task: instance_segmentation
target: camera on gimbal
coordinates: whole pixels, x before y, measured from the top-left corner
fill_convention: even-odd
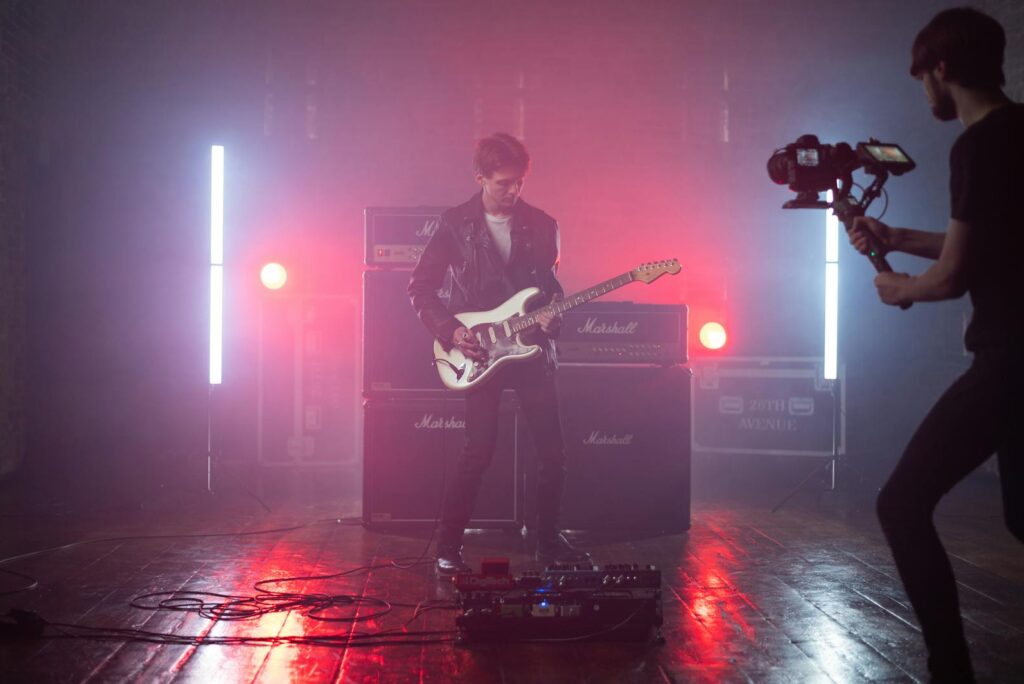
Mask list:
[[[786,184],[798,196],[782,205],[786,209],[807,208],[825,209],[834,208],[839,216],[837,204],[846,200],[852,186],[852,172],[860,168],[875,177],[878,191],[889,174],[899,176],[915,168],[915,164],[898,144],[881,143],[874,139],[856,144],[855,149],[843,141],[834,145],[821,143],[816,136],[808,134],[799,137],[796,141],[774,152],[767,162],[768,175],[776,184]],[[832,189],[835,198],[831,204],[820,199],[818,194]],[[866,191],[858,205],[862,209],[866,209],[864,202],[875,198]]]
[[[799,137],[795,142],[775,151],[766,163],[769,176],[776,184],[787,184],[798,197],[783,204],[783,209],[831,209],[848,231],[852,229],[856,218],[865,215],[868,207],[881,193],[884,185],[890,174],[898,176],[914,169],[916,165],[898,144],[882,143],[874,139],[856,144],[855,149],[845,142],[831,145],[821,143],[816,136],[807,134]],[[869,249],[866,256],[878,272],[892,271],[877,240],[869,233],[868,238]],[[874,177],[871,183],[861,191],[859,198],[851,194],[853,184],[852,173],[860,168]],[[818,193],[833,190],[831,202],[821,200]],[[904,309],[910,307],[908,303],[900,306]]]

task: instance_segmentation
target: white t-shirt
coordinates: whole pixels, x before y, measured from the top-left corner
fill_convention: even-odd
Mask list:
[[[511,238],[512,216],[495,216],[485,212],[485,217],[489,233],[494,244],[503,261],[508,264],[511,253],[512,243]]]

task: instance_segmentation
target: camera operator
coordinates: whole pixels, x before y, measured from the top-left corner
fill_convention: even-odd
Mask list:
[[[919,620],[929,655],[928,665],[934,681],[974,681],[971,664],[958,607],[957,591],[951,565],[933,525],[932,514],[940,498],[992,454],[998,453],[1005,519],[1012,534],[1024,541],[1024,435],[1015,424],[1024,378],[1024,282],[1017,262],[1024,249],[1024,206],[1017,194],[1024,186],[1024,106],[1010,101],[1002,91],[1005,33],[997,21],[975,9],[961,8],[940,12],[918,35],[913,43],[910,74],[922,81],[933,115],[941,121],[960,120],[965,129],[953,146],[950,157],[951,218],[945,233],[890,227],[872,218],[858,218],[848,231],[852,245],[865,254],[869,250],[867,234],[872,233],[884,251],[899,251],[936,260],[921,276],[881,272],[874,281],[882,301],[891,305],[958,298],[969,292],[975,313],[965,335],[965,346],[975,355],[971,366],[939,399],[917,430],[879,496],[876,508],[904,586]]]

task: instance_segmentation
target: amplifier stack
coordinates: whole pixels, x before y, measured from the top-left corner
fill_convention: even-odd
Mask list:
[[[428,239],[437,230],[443,209],[435,207],[392,208],[372,207],[365,210],[365,270],[363,276],[363,518],[366,524],[376,528],[432,526],[438,517],[445,484],[454,475],[455,461],[464,441],[464,397],[444,389],[433,363],[433,338],[416,316],[406,293],[410,275]],[[483,481],[477,507],[470,525],[477,528],[521,528],[523,524],[522,479],[516,452],[517,414],[510,394],[502,403],[498,449]],[[444,285],[439,293],[443,301],[449,297]]]
[[[557,377],[569,472],[563,504],[563,527],[570,529],[653,532],[676,532],[689,528],[690,371],[679,365],[686,362],[687,311],[684,305],[657,305],[626,302],[592,302],[566,312],[556,346],[560,369]],[[428,239],[438,228],[441,211],[436,208],[373,208],[366,209],[366,267],[363,279],[364,521],[373,527],[433,523],[437,518],[442,490],[464,441],[464,395],[444,389],[433,364],[432,338],[413,311],[406,292],[410,274]],[[530,518],[535,460],[532,438],[510,392],[503,404],[498,448],[484,481],[471,527],[521,527]],[[438,294],[445,299],[447,282]]]

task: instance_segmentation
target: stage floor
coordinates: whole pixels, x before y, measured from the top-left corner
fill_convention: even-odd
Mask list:
[[[191,495],[166,496],[128,510],[5,513],[2,558],[89,539],[96,540],[3,563],[0,568],[37,578],[37,588],[0,597],[0,614],[16,607],[37,612],[48,621],[107,628],[102,640],[68,627],[49,632],[58,638],[0,640],[0,671],[5,681],[388,682],[394,681],[543,682],[921,681],[927,678],[921,639],[884,542],[870,515],[847,515],[843,507],[803,497],[773,515],[767,505],[727,496],[696,498],[690,532],[651,538],[580,538],[598,563],[651,562],[664,571],[665,644],[571,643],[464,647],[451,644],[455,613],[442,607],[451,594],[435,580],[428,562],[401,570],[391,560],[423,557],[428,534],[367,531],[349,518],[359,514],[357,497],[326,497],[267,498],[272,513],[239,489],[212,499]],[[954,559],[968,635],[981,681],[1024,681],[1024,552],[1001,524],[994,487],[973,487],[942,508],[937,522]],[[389,615],[355,624],[319,621],[288,605],[249,621],[212,620],[191,612],[146,610],[129,605],[133,598],[150,592],[187,591],[243,596],[254,595],[253,583],[261,579],[338,573],[369,565],[373,568],[330,580],[299,580],[280,587],[291,591],[380,598],[393,604]],[[135,641],[108,630],[127,628],[176,635],[268,637],[348,635],[392,630],[388,644],[351,648],[306,644],[196,645]],[[499,530],[470,535],[466,555],[474,565],[484,556],[509,556],[516,572],[536,567],[520,538]],[[373,602],[330,610],[328,616],[367,615],[380,609]],[[3,572],[0,590],[13,590],[28,581]]]

